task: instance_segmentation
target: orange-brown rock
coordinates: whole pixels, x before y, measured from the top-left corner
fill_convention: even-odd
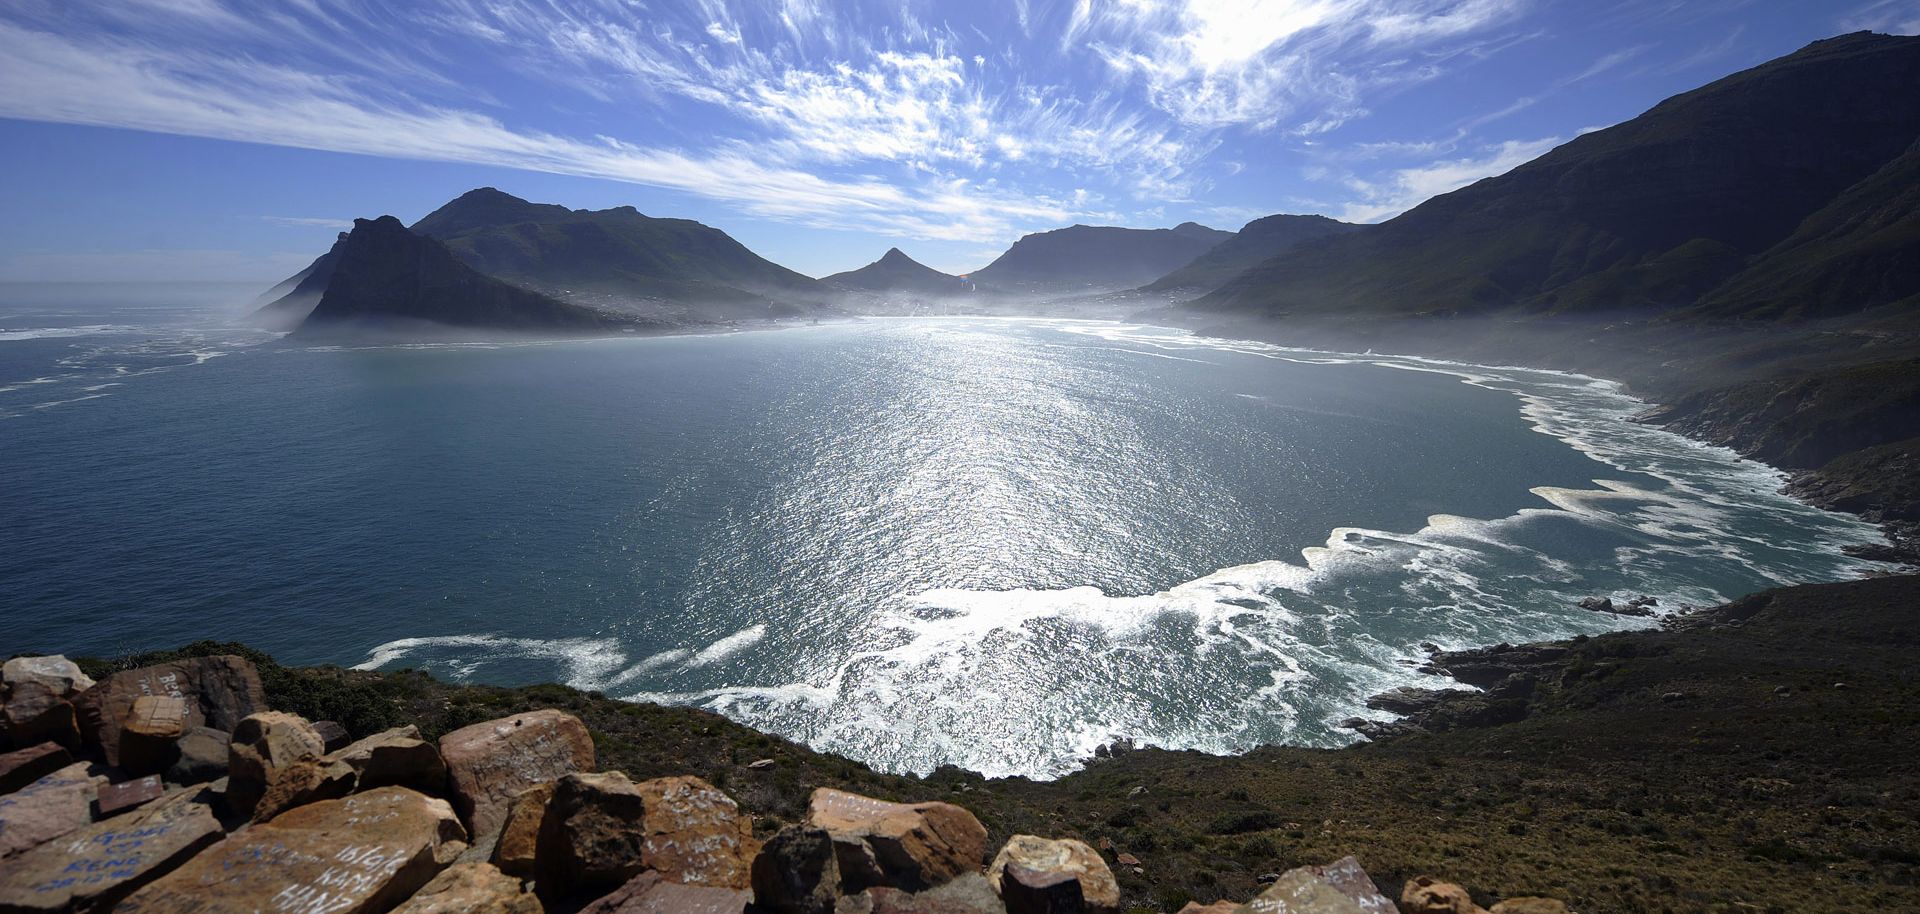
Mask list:
[[[594,748],[585,725],[574,716],[550,708],[473,725],[449,733],[440,740],[440,752],[449,773],[454,802],[472,834],[485,836],[497,833],[514,798],[529,787],[556,780],[566,774],[591,771],[594,766]]]
[[[77,712],[71,701],[95,683],[63,655],[14,657],[0,666],[0,726],[16,746],[26,746],[42,741],[51,741],[72,749],[81,746]]]
[[[1407,914],[1489,914],[1473,901],[1465,889],[1457,885],[1440,881],[1434,877],[1422,875],[1410,880],[1405,884],[1399,906]]]
[[[136,699],[145,696],[170,696],[184,698],[188,703],[187,726],[206,726],[231,733],[246,716],[267,708],[264,691],[255,667],[248,661],[235,655],[194,658],[121,672],[102,680],[73,699],[86,741],[100,747],[109,764],[119,765],[121,731]]]
[[[491,865],[483,863],[457,863],[437,875],[391,914],[544,914],[544,908],[538,898],[527,891],[521,881],[502,873]]]
[[[342,797],[354,791],[355,784],[353,772],[347,765],[336,761],[300,759],[277,771],[252,810],[251,819],[256,822],[266,821],[294,808],[322,800]]]
[[[230,805],[239,813],[252,816],[261,800],[278,781],[293,774],[297,763],[317,761],[324,751],[324,742],[307,721],[292,713],[265,711],[246,716],[234,729],[229,749],[229,785],[226,796]],[[284,803],[290,793],[319,780],[313,771],[303,771],[298,776],[302,783],[283,787],[276,795]]]
[[[751,823],[732,800],[696,777],[663,778],[635,785],[621,772],[569,774],[556,782],[543,819],[536,849],[536,882],[551,896],[560,888],[585,897],[617,888],[645,870],[657,871],[668,881],[736,890],[749,889],[751,861],[760,848],[751,835]]]
[[[75,763],[46,775],[15,792],[0,797],[0,858],[6,858],[30,849],[92,823],[92,808],[97,794],[97,781],[89,775],[86,763]]]
[[[356,778],[355,789],[368,790],[386,786],[404,786],[432,795],[444,793],[448,772],[437,747],[421,739],[417,726],[408,725],[378,733],[347,745],[325,756],[325,760],[343,763],[351,768]]]
[[[843,892],[852,894],[877,885],[916,891],[940,885],[964,873],[980,871],[986,848],[986,830],[970,812],[953,804],[938,802],[911,804],[894,803],[822,787],[811,796],[807,824],[826,830],[833,839]]]
[[[744,914],[753,898],[751,893],[740,890],[679,883],[667,878],[659,872],[647,870],[619,888],[582,909],[578,914]]]
[[[339,914],[377,914],[388,911],[415,894],[464,849],[465,832],[448,803],[404,788],[392,787],[304,806],[238,832],[196,856],[170,874],[137,891],[115,908],[116,914]]]
[[[53,742],[46,742],[0,755],[0,794],[10,793],[72,763],[72,754],[66,747]]]
[[[175,868],[196,853],[220,839],[223,832],[211,806],[212,798],[203,790],[181,791],[138,809],[79,830],[11,858],[0,869],[0,912],[62,912],[80,909],[104,910],[118,899]]]
[[[1041,885],[1051,886],[1064,876],[1079,883],[1080,910],[1093,914],[1118,914],[1120,902],[1119,888],[1107,864],[1091,846],[1073,839],[1053,840],[1030,835],[1014,835],[1000,851],[988,869],[988,880],[1007,902],[1010,912],[1015,910],[1008,882],[1018,876],[1039,879],[1040,883],[1030,886],[1035,892],[1012,892],[1023,897],[1051,897],[1054,891],[1039,892]]]
[[[521,878],[530,878],[534,875],[538,839],[542,823],[554,792],[554,784],[550,782],[526,789],[513,800],[492,853],[493,863],[503,872]]]
[[[167,695],[149,695],[135,699],[127,717],[122,723],[120,750],[120,767],[132,773],[151,774],[164,770],[175,760],[174,745],[187,731],[188,704],[185,698]]]
[[[1208,905],[1201,905],[1197,902],[1189,902],[1179,910],[1176,914],[1235,914],[1241,906],[1232,902],[1221,900]]]
[[[802,825],[786,826],[768,840],[752,864],[751,878],[756,904],[780,914],[833,914],[842,894],[835,842],[826,829]]]

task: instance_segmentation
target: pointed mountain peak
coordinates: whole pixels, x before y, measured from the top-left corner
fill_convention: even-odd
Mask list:
[[[916,263],[911,257],[907,255],[897,247],[892,247],[876,262],[884,264]]]
[[[489,186],[485,186],[468,191],[455,199],[454,203],[507,203],[526,204],[530,202]]]

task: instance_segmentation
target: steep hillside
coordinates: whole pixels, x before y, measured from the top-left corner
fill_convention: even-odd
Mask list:
[[[1342,222],[1318,215],[1291,215],[1282,214],[1264,217],[1248,223],[1237,233],[1188,263],[1145,287],[1145,291],[1156,292],[1190,291],[1200,293],[1212,291],[1267,259],[1289,249],[1298,242],[1356,231],[1364,226]]]
[[[1920,132],[1920,39],[1858,33],[1815,43],[1798,52],[1667,100],[1637,118],[1578,138],[1512,171],[1436,198],[1368,231],[1303,243],[1258,265],[1195,304],[1203,309],[1272,315],[1353,312],[1458,314],[1503,311],[1570,313],[1628,308],[1670,309],[1714,299],[1714,291],[1802,229],[1803,223],[1909,151]],[[1835,212],[1819,220],[1822,226],[1847,226],[1856,214]],[[1857,309],[1887,292],[1872,299],[1833,303],[1831,307]],[[1772,306],[1767,313],[1788,317],[1802,308]]]
[[[1133,288],[1153,281],[1178,268],[1230,238],[1232,234],[1189,222],[1171,229],[1139,229],[1082,225],[1024,236],[994,262],[968,275],[982,290],[1012,293],[1054,293]]]
[[[295,329],[311,312],[325,291],[341,249],[349,234],[343,231],[338,235],[334,246],[326,253],[317,258],[306,268],[278,284],[256,299],[257,308],[248,318],[248,322],[267,329],[285,331]]]

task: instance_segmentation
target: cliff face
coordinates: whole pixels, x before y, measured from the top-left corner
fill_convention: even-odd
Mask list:
[[[354,229],[336,245],[324,293],[293,335],[302,338],[360,333],[418,334],[452,330],[473,330],[536,333],[583,334],[616,332],[622,324],[598,313],[485,276],[460,261],[441,243],[410,231],[392,216],[355,221]]]

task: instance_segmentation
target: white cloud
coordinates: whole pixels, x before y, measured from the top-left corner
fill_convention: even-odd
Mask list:
[[[1055,201],[949,180],[899,184],[870,179],[840,179],[761,163],[741,149],[698,155],[601,137],[590,141],[510,128],[495,119],[469,111],[382,103],[359,94],[335,81],[301,71],[109,41],[82,43],[0,22],[0,116],[56,122],[113,126],[249,142],[414,159],[476,163],[631,182],[684,191],[732,203],[749,213],[813,225],[859,228],[923,238],[975,240],[1004,237],[1024,225],[1061,221],[1071,213]]]
[[[1378,222],[1397,215],[1432,197],[1462,188],[1483,178],[1503,174],[1564,142],[1558,137],[1530,141],[1508,141],[1487,149],[1478,157],[1439,160],[1424,165],[1392,171],[1384,180],[1369,182],[1349,177],[1348,187],[1359,194],[1359,198],[1346,204],[1335,217],[1348,222]]]
[[[1848,13],[1841,21],[1842,28],[1847,31],[1868,30],[1897,35],[1920,35],[1920,0],[1878,0],[1856,8]]]

